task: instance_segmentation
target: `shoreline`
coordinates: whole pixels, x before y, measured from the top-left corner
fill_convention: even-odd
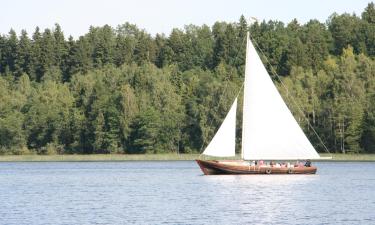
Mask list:
[[[133,161],[191,161],[199,158],[199,154],[176,154],[170,153],[168,154],[98,154],[80,155],[76,154],[72,155],[64,154],[66,155],[0,155],[0,162],[101,162],[106,161],[110,162]],[[375,162],[375,154],[331,154],[333,159],[311,160],[318,162]],[[331,155],[327,154],[321,154],[322,157],[327,157],[331,156]],[[238,156],[231,159],[238,159],[241,157]],[[204,157],[207,159],[216,159],[212,158]]]

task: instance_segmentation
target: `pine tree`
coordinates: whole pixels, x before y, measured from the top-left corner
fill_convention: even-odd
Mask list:
[[[21,69],[22,73],[24,73],[31,74],[32,72],[30,63],[32,59],[32,46],[31,41],[28,36],[26,31],[24,30],[21,31],[21,36],[19,41],[18,56],[18,63]]]

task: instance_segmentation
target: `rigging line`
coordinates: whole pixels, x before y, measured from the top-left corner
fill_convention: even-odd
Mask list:
[[[276,71],[272,65],[269,61],[265,54],[260,47],[256,41],[252,39],[252,43],[253,42],[264,57],[267,62],[270,66],[273,74],[280,82],[287,92],[287,96],[290,97],[290,98],[295,106],[297,106],[297,108],[302,115],[303,117],[306,121],[308,125],[312,130],[319,140],[327,153],[332,154],[328,149],[316,131],[308,119],[305,115],[302,109],[298,103],[296,101],[293,96],[289,94],[289,90],[288,89],[284,83],[281,78],[276,72]]]
[[[246,35],[245,37],[243,37],[242,43],[240,45],[236,54],[236,56],[234,60],[233,59],[234,65],[239,55],[239,53],[241,50],[243,45],[244,45],[246,39]],[[199,159],[203,153],[203,147],[205,144],[205,140],[203,140],[202,144],[199,151],[200,155],[199,156]],[[242,90],[244,86],[244,82],[242,82],[242,85],[236,97],[237,98]],[[229,82],[226,82],[226,86],[225,87],[222,95],[226,94],[225,93],[228,88],[227,89],[228,83]],[[213,122],[213,121],[212,117],[210,120],[209,127],[211,127]],[[220,97],[218,104],[219,107],[220,105],[221,99]]]

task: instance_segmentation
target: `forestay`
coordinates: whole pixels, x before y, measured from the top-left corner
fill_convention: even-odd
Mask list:
[[[236,120],[237,98],[236,98],[224,120],[219,129],[203,153],[205,155],[220,157],[228,157],[235,156],[235,138]]]
[[[242,143],[242,157],[247,160],[295,159],[316,159],[320,157],[307,138],[290,111],[277,90],[248,36],[247,42],[244,93],[243,118]]]

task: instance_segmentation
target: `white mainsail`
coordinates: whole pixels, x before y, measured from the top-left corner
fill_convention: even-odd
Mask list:
[[[248,160],[265,160],[304,159],[316,159],[320,157],[307,138],[278,92],[261,60],[248,36],[247,38],[246,61],[245,73],[244,92],[243,119],[242,140],[242,158]]]
[[[224,120],[220,127],[211,141],[202,154],[206,155],[221,157],[228,157],[235,156],[235,138],[236,120],[237,98],[236,98]]]

